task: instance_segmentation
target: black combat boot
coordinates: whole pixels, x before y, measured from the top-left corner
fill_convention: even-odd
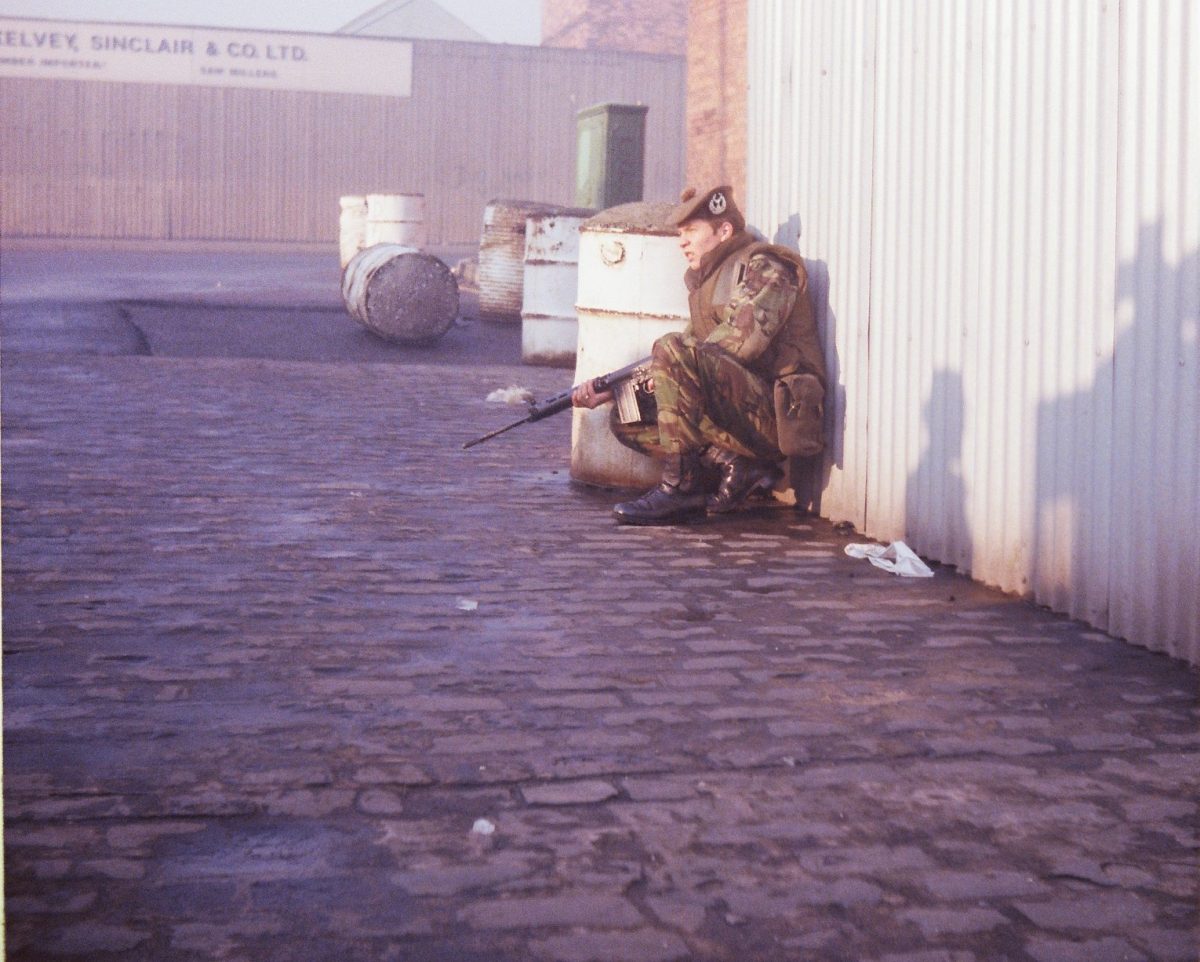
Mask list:
[[[700,482],[699,464],[695,455],[687,454],[668,459],[664,464],[662,482],[639,499],[619,504],[612,509],[618,523],[634,525],[667,525],[683,523],[704,518],[706,497]]]
[[[704,454],[706,463],[717,467],[720,472],[720,481],[716,492],[707,498],[707,510],[716,513],[725,513],[736,509],[756,490],[769,491],[782,477],[782,472],[776,464],[749,458],[724,449],[709,447]]]

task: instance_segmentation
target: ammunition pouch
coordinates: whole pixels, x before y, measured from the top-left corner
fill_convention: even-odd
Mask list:
[[[823,405],[824,391],[818,378],[810,374],[790,374],[776,379],[774,386],[774,404],[776,416],[778,447],[783,454],[790,456],[814,456],[824,449],[823,426]]]

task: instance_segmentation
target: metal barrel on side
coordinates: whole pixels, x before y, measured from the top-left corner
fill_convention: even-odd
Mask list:
[[[578,284],[579,234],[581,224],[596,212],[584,207],[530,215],[526,220],[524,258],[523,296],[521,312],[522,334],[522,359],[525,364],[570,368],[575,367],[578,337],[578,326],[575,306]]]
[[[424,247],[426,243],[424,195],[412,193],[366,195],[367,211],[365,229],[365,246],[369,247],[378,244],[397,244],[414,248]]]
[[[435,256],[402,245],[380,244],[361,250],[348,264],[342,276],[341,292],[348,312],[369,330],[387,340],[404,344],[429,344],[441,338],[453,324],[458,314],[459,294],[457,282],[449,268]]]
[[[671,204],[640,202],[617,206],[600,213],[581,224],[577,309],[578,323],[578,351],[574,384],[622,367],[649,355],[654,341],[665,334],[685,329],[690,312],[683,277],[687,267],[674,229],[665,223],[672,208]],[[594,410],[574,409],[570,474],[576,480],[613,487],[647,487],[657,482],[660,472],[657,462],[625,447],[615,440],[608,425],[610,405]]]

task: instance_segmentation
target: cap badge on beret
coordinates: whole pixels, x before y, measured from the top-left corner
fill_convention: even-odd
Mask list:
[[[744,217],[738,209],[734,196],[733,189],[730,185],[717,183],[699,190],[689,185],[680,195],[680,204],[671,210],[667,222],[672,226],[677,228],[692,220],[727,221],[733,226],[735,232],[743,230],[745,226]]]

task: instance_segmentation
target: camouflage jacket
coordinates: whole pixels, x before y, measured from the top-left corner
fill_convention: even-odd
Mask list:
[[[690,323],[686,332],[700,340],[717,343],[760,376],[769,381],[793,373],[814,374],[825,389],[827,385],[824,358],[807,289],[807,274],[801,256],[783,247],[757,241],[743,230],[706,255],[697,270],[688,269],[684,279],[689,291]]]

